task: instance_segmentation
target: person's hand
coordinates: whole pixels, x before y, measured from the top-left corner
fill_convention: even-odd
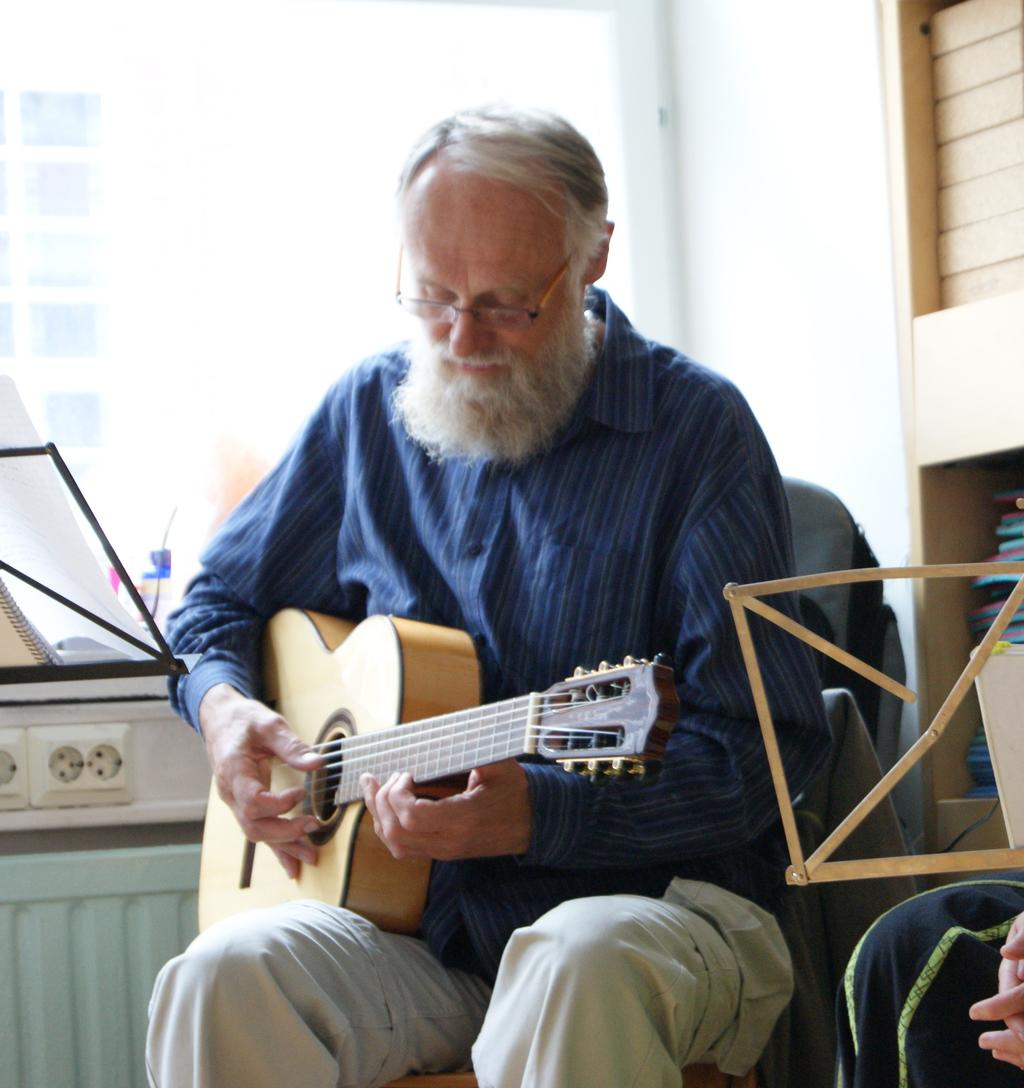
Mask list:
[[[413,857],[446,860],[525,853],[529,845],[532,816],[525,771],[514,759],[472,770],[464,792],[435,800],[416,795],[411,774],[393,774],[382,784],[366,773],[360,779],[364,800],[378,836],[397,859]]]
[[[991,1051],[994,1058],[1024,1069],[1024,912],[1015,919],[1001,952],[1003,958],[998,973],[998,993],[976,1003],[970,1009],[970,1018],[980,1020],[1003,1020],[1007,1026],[1003,1029],[981,1033],[979,1046]]]
[[[316,850],[305,836],[319,825],[314,817],[301,815],[285,816],[303,797],[303,786],[296,786],[275,792],[270,789],[272,761],[277,759],[301,771],[311,771],[324,761],[291,731],[284,719],[262,703],[244,696],[228,684],[217,684],[207,692],[200,705],[199,721],[219,795],[231,809],[247,838],[254,842],[266,842],[291,879],[297,876],[302,862],[316,864]]]

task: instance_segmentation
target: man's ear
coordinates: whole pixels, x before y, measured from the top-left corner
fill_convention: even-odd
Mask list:
[[[608,221],[605,225],[605,234],[596,253],[587,264],[584,277],[584,283],[593,285],[604,273],[608,262],[610,240],[614,229],[614,223]]]

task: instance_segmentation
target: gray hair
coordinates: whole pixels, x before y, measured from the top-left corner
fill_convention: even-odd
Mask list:
[[[400,175],[397,196],[401,202],[419,172],[432,156],[442,150],[461,169],[509,184],[535,195],[548,209],[565,217],[567,239],[573,260],[585,263],[597,254],[606,237],[608,197],[602,165],[589,141],[565,119],[551,112],[539,110],[516,110],[500,106],[488,106],[458,112],[432,126],[414,146]],[[552,196],[559,198],[553,206]]]

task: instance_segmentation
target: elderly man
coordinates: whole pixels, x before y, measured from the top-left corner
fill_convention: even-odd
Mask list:
[[[310,817],[293,813],[298,791],[268,789],[270,760],[309,771],[319,760],[259,697],[258,650],[264,622],[287,605],[354,619],[384,613],[465,630],[476,643],[485,702],[544,688],[579,665],[666,652],[674,661],[681,710],[656,784],[595,783],[529,757],[475,768],[464,791],[441,800],[418,797],[407,772],[361,782],[376,833],[395,856],[432,859],[430,892],[418,938],[386,933],[341,906],[307,900],[240,915],[213,926],[162,971],[153,992],[148,1060],[155,1085],[378,1086],[406,1072],[473,1068],[484,1086],[678,1085],[680,1066],[703,1059],[740,1074],[755,1062],[792,987],[788,953],[770,911],[783,864],[771,779],[722,585],[784,576],[791,565],[787,508],[776,465],[750,410],[732,385],[675,351],[643,338],[595,283],[605,270],[611,233],[603,171],[588,141],[558,116],[491,109],[459,114],[436,125],[414,149],[400,179],[400,303],[419,323],[411,344],[366,360],[334,385],[291,450],[221,530],[171,627],[176,652],[204,655],[176,692],[177,708],[204,736],[219,789],[250,839],[268,841],[289,873],[315,861]],[[829,744],[815,672],[800,644],[764,625],[755,632],[792,791],[803,788]]]

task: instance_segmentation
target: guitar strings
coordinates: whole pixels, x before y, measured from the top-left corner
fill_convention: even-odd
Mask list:
[[[310,747],[315,751],[335,752],[340,747],[354,753],[358,749],[362,755],[378,749],[387,750],[395,747],[394,742],[404,736],[428,737],[449,730],[465,722],[478,729],[506,728],[527,720],[524,712],[534,708],[528,695],[494,705],[492,709],[477,708],[382,728],[366,734],[345,735]],[[552,718],[567,713],[579,713],[582,704],[540,706],[546,718]],[[617,701],[623,697],[617,696],[601,701],[605,704]],[[592,727],[580,726],[581,731],[601,732]],[[467,731],[458,736],[469,735]]]
[[[385,774],[398,769],[402,759],[407,770],[411,760],[415,772],[428,772],[424,777],[428,780],[471,768],[475,760],[443,770],[439,762],[420,767],[414,765],[425,748],[430,756],[439,756],[434,746],[439,734],[446,734],[459,743],[459,754],[464,761],[471,746],[477,744],[475,755],[479,757],[483,751],[480,741],[483,736],[489,736],[489,748],[485,762],[493,762],[499,748],[519,733],[514,731],[526,724],[527,718],[523,711],[537,707],[531,696],[521,696],[493,706],[491,711],[481,708],[397,725],[362,735],[342,737],[311,747],[334,754],[342,750],[342,759],[329,762],[310,773],[324,780],[319,787],[310,791],[311,800],[317,802],[329,793],[338,793],[345,782],[357,791],[346,800],[358,798],[357,779],[362,770],[378,765],[377,774]],[[556,726],[528,725],[521,735],[523,741],[544,735],[588,740],[607,735],[607,731],[585,726],[560,729]],[[580,704],[546,707],[546,719],[569,712],[579,713]],[[463,720],[475,717],[470,727],[457,733],[452,732]],[[503,759],[526,751],[525,745],[517,751],[508,750]],[[396,746],[394,740],[404,734],[409,742]],[[624,696],[611,696],[602,703],[614,702]],[[496,736],[494,730],[504,730],[503,734]]]
[[[375,730],[369,733],[348,735],[310,747],[314,750],[319,748],[328,749],[340,743],[351,746],[358,746],[381,741],[385,745],[402,732],[423,727],[427,728],[446,727],[459,719],[481,718],[486,714],[492,714],[496,723],[502,715],[518,715],[532,703],[533,695],[521,695],[483,707],[468,708],[404,723],[398,723]],[[556,704],[551,711],[571,708],[568,703],[564,708]]]
[[[525,753],[527,749],[525,745],[513,746],[499,756],[497,749],[499,744],[491,743],[486,751],[481,745],[474,754],[476,758],[452,763],[443,768],[439,765],[418,767],[407,765],[417,759],[416,749],[427,749],[429,754],[434,754],[432,738],[422,738],[394,753],[388,753],[385,759],[369,756],[353,757],[327,764],[310,772],[321,784],[309,790],[309,797],[312,802],[320,801],[329,794],[337,794],[339,803],[345,803],[361,796],[358,778],[364,770],[370,770],[376,777],[383,778],[396,771],[411,771],[416,782],[425,783],[467,771],[476,766],[497,762],[501,759],[512,758]],[[567,738],[594,738],[607,735],[607,731],[576,729],[558,731],[553,729],[534,729],[536,736],[560,735]],[[565,756],[583,757],[588,747],[584,745],[576,749],[566,749]],[[473,739],[471,731],[457,736],[460,741],[464,738]],[[463,745],[459,754],[466,757],[468,745]]]
[[[528,720],[522,711],[532,709],[529,697],[519,697],[508,704],[526,703],[526,707],[495,703],[493,710],[484,712],[488,717],[483,716],[479,709],[454,713],[383,728],[367,734],[347,735],[310,747],[328,752],[347,751],[343,762],[375,755],[382,751],[395,751],[395,741],[404,738],[415,738],[414,745],[423,740],[437,739],[438,734],[453,730],[466,720],[471,727],[453,735],[459,738],[471,737],[476,732],[499,729],[507,730]],[[579,713],[580,704],[543,707],[547,719],[567,713]],[[599,734],[602,730],[582,725],[577,732],[588,735]],[[539,733],[546,731],[545,726],[530,726]],[[602,701],[606,703],[617,701],[620,697],[613,697]]]
[[[380,773],[388,773],[402,764],[415,763],[425,751],[434,759],[434,765],[403,767],[415,773],[426,771],[425,781],[485,763],[496,762],[495,757],[503,745],[508,749],[499,758],[509,758],[527,751],[525,744],[508,747],[508,741],[514,738],[526,740],[543,736],[553,739],[573,739],[589,741],[608,735],[608,730],[577,728],[566,729],[529,727],[522,733],[514,729],[497,738],[489,733],[487,745],[479,744],[485,733],[484,727],[475,727],[453,735],[451,739],[455,743],[449,757],[449,768],[443,768],[436,758],[439,754],[435,748],[436,737],[419,735],[397,749],[346,755],[343,759],[327,763],[309,773],[327,776],[340,770],[348,779],[361,773],[364,768],[377,766]],[[465,759],[475,744],[474,759]],[[581,745],[578,751],[582,752],[588,745]]]

